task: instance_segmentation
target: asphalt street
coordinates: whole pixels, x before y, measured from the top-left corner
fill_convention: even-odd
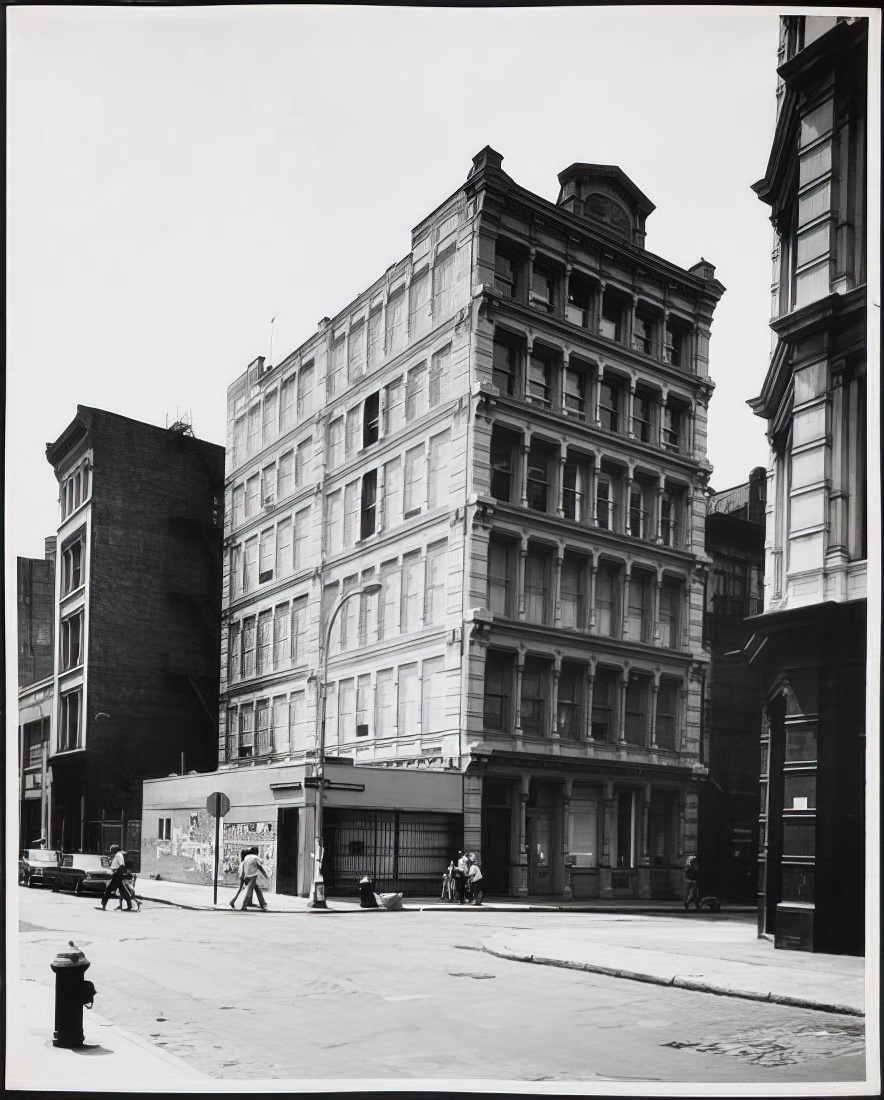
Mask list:
[[[212,1078],[235,1081],[294,1080],[348,1082],[406,1081],[422,1088],[452,1081],[573,1082],[590,1086],[656,1084],[793,1086],[862,1080],[864,1072],[864,1025],[861,1019],[774,1004],[757,1003],[558,968],[524,965],[481,950],[489,936],[548,923],[550,928],[592,926],[597,937],[605,921],[642,920],[653,938],[667,917],[497,912],[464,908],[457,912],[276,913],[186,910],[146,902],[141,913],[96,910],[94,900],[20,889],[19,965],[21,977],[51,986],[53,955],[73,939],[92,962],[88,976],[97,986],[97,1012]]]

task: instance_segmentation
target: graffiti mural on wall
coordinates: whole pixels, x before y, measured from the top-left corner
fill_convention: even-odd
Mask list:
[[[213,882],[215,859],[215,818],[203,809],[187,812],[170,812],[169,818],[159,818],[165,836],[144,837],[142,844],[142,875],[156,875],[175,881],[209,884]],[[276,825],[269,822],[223,824],[218,877],[219,884],[238,885],[240,856],[243,849],[257,847],[260,859],[272,882],[276,863]]]

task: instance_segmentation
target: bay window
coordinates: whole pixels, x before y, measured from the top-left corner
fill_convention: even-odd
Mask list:
[[[516,345],[495,337],[492,353],[492,383],[502,395],[514,396],[517,392],[517,387],[519,352]]]
[[[616,732],[615,717],[616,713],[615,704],[618,688],[617,673],[612,670],[599,668],[596,673],[593,692],[591,724],[591,736],[593,740],[604,742],[613,742]]]
[[[583,710],[583,682],[584,676],[583,667],[573,662],[563,662],[559,678],[557,710],[557,727],[560,737],[572,740],[580,740],[582,736]]]
[[[511,703],[513,692],[513,659],[510,655],[489,651],[485,660],[483,721],[486,728],[498,731],[510,731],[512,719]]]
[[[566,554],[562,561],[560,583],[561,624],[564,629],[581,630],[585,628],[586,613],[585,600],[585,586],[586,564],[585,559]]]
[[[548,552],[530,548],[525,561],[525,617],[527,621],[539,624],[549,623],[550,619],[549,597],[551,592],[550,574],[551,560]]]
[[[521,727],[523,732],[537,736],[545,735],[548,728],[548,707],[550,696],[550,662],[545,659],[530,656],[525,659],[522,679],[521,700]]]
[[[676,732],[678,701],[680,685],[676,680],[661,678],[657,699],[657,706],[655,736],[658,747],[670,750],[676,750]]]
[[[512,618],[515,614],[515,603],[514,598],[516,564],[515,559],[517,549],[514,543],[492,536],[489,542],[487,596],[488,607],[494,614]]]
[[[60,700],[58,710],[58,752],[66,752],[70,749],[76,749],[81,748],[80,739],[80,710],[82,703],[82,694],[78,690],[65,693]]]

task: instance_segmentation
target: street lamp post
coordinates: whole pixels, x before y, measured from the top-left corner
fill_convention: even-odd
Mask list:
[[[320,657],[320,674],[318,683],[317,728],[316,732],[318,785],[316,791],[314,831],[315,835],[314,876],[308,901],[308,908],[326,908],[325,887],[322,870],[323,848],[323,815],[326,783],[325,770],[325,736],[328,664],[331,633],[340,611],[349,600],[356,596],[371,595],[381,591],[381,582],[368,582],[342,594],[332,609],[323,636]]]

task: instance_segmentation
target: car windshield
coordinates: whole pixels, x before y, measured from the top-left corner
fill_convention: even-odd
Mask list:
[[[98,871],[106,869],[102,856],[89,854],[72,854],[64,856],[63,866],[90,871]]]

